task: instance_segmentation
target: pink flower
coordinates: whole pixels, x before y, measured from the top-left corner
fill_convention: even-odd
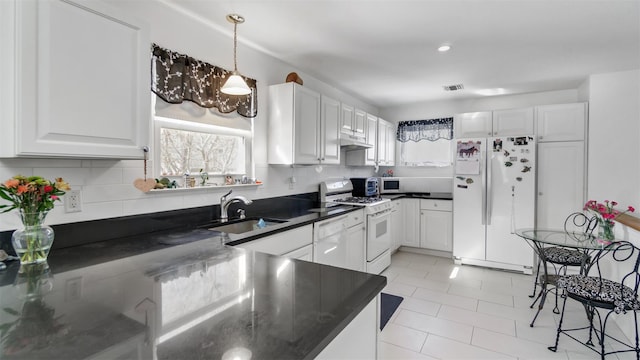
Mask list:
[[[49,185],[45,185],[47,186],[44,186],[44,192],[47,193],[52,192],[53,190],[53,186]]]
[[[635,210],[636,209],[632,206],[628,206],[628,211],[630,212],[634,212]]]
[[[59,197],[55,195],[51,195],[51,199],[54,200],[54,201],[59,199]]]
[[[615,206],[619,204],[615,201],[612,201],[611,204],[613,206]]]

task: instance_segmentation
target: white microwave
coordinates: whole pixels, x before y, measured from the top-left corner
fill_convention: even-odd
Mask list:
[[[379,183],[380,191],[381,194],[390,193],[400,193],[400,182],[401,178],[397,177],[380,177],[378,183]]]

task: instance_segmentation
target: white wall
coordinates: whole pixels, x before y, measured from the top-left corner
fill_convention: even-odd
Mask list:
[[[134,179],[143,177],[143,161],[21,159],[0,159],[0,182],[18,174],[43,176],[47,178],[64,177],[73,187],[82,191],[83,212],[66,214],[59,203],[48,217],[48,224],[64,223],[218,204],[222,191],[205,190],[183,191],[166,194],[145,194],[132,187]],[[284,82],[288,73],[295,71],[303,78],[305,86],[360,108],[370,113],[377,114],[378,109],[328,84],[324,83],[281,61],[238,42],[238,67],[241,73],[258,80],[258,115],[254,121],[254,143],[255,177],[263,181],[264,185],[260,187],[236,192],[254,199],[317,191],[319,182],[329,177],[344,176],[370,176],[373,172],[373,168],[362,167],[324,166],[322,173],[317,173],[314,167],[276,167],[267,165],[267,120],[268,109],[267,86]],[[161,2],[105,0],[113,6],[122,9],[129,14],[145,20],[150,26],[151,41],[161,46],[228,69],[233,69],[233,50],[232,25],[221,31],[185,15]],[[0,215],[0,231],[15,229],[19,226],[19,217],[12,212]],[[291,188],[287,180],[292,174],[298,181]],[[242,25],[238,28],[240,40],[242,37]]]
[[[592,75],[589,80],[589,133],[588,162],[588,198],[602,201],[606,199],[618,201],[622,206],[632,205],[640,209],[640,70],[629,71]]]
[[[631,204],[638,210],[640,206],[640,70],[591,75],[587,82],[589,88],[583,92],[588,97],[589,105],[588,187],[588,198],[600,201],[607,199],[618,201],[622,209]],[[616,238],[629,240],[640,247],[640,232],[617,223],[615,228]],[[630,340],[635,334],[633,315],[629,313],[625,315],[615,315],[615,321]],[[611,279],[620,279],[626,273],[616,263],[610,266]]]

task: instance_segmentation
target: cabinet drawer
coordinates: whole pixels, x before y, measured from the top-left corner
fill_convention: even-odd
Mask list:
[[[420,208],[424,210],[429,210],[448,211],[452,211],[452,201],[450,200],[439,200],[421,199],[420,202]]]
[[[364,210],[358,210],[348,214],[347,223],[347,227],[351,227],[358,224],[363,223],[364,219]]]
[[[237,247],[262,252],[275,255],[282,255],[303,247],[312,244],[312,240],[313,230],[312,225],[307,225],[295,229],[257,239],[249,242],[235,246]]]

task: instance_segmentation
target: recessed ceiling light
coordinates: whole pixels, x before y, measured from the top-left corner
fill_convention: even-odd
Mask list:
[[[476,91],[476,93],[485,96],[489,96],[502,95],[506,93],[506,90],[503,88],[493,88],[489,89],[484,89]]]
[[[441,52],[446,52],[450,50],[451,49],[451,45],[447,44],[442,44],[442,45],[438,47],[438,51]]]

